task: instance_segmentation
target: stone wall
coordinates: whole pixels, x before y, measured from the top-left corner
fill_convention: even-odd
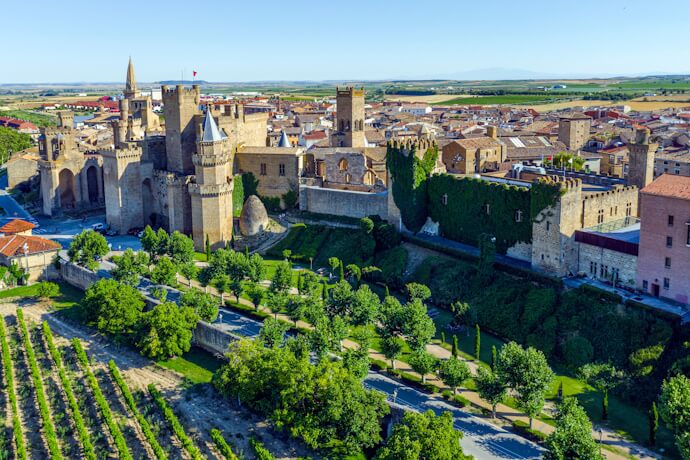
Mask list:
[[[72,285],[82,290],[85,290],[100,279],[99,275],[96,273],[71,263],[62,261],[60,269],[60,273],[63,280]]]
[[[613,275],[614,269],[618,269],[618,284],[630,287],[634,287],[636,278],[637,264],[638,257],[634,255],[624,253],[584,243],[578,243],[579,249],[579,272],[584,274],[590,278],[605,281],[611,281]]]
[[[385,220],[388,218],[388,192],[375,193],[371,193],[314,187],[301,185],[300,188],[300,209],[306,211],[323,214],[327,214],[359,218],[371,215],[378,215]]]
[[[193,344],[211,353],[223,355],[227,352],[228,347],[230,343],[238,339],[238,337],[213,325],[203,321],[199,321],[196,328],[193,332]]]

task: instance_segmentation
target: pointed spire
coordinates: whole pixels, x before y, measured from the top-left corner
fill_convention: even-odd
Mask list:
[[[281,136],[278,145],[278,147],[287,148],[291,148],[292,146],[285,131],[284,130],[281,132]]]
[[[211,142],[220,141],[226,137],[222,134],[217,126],[213,116],[211,113],[210,102],[207,106],[206,114],[204,124],[202,140],[204,142]]]
[[[136,80],[135,76],[134,69],[131,57],[130,56],[129,60],[126,79],[126,85],[124,93],[127,98],[129,94],[130,95],[135,96],[137,91]]]

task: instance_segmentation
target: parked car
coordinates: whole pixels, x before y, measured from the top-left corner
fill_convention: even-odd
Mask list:
[[[140,233],[143,232],[143,228],[139,227],[132,227],[128,232],[127,231],[128,235],[136,236]]]
[[[91,229],[99,233],[103,233],[106,231],[106,227],[105,224],[101,223],[96,223],[91,226]]]

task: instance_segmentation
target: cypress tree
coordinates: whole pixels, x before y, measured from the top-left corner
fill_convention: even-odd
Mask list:
[[[562,402],[563,400],[563,383],[562,380],[559,384],[558,391],[558,400]]]
[[[495,371],[496,370],[497,358],[497,349],[495,345],[492,346],[491,363],[491,367],[492,371]]]
[[[389,297],[390,295],[388,286],[386,283],[385,288],[385,297]]]
[[[245,256],[248,260],[249,256],[249,250],[248,245],[245,245]]]
[[[301,270],[298,274],[297,287],[299,295],[300,294],[302,294],[303,288]]]
[[[235,241],[234,232],[231,236],[231,242],[230,240],[231,246],[231,247],[234,251],[235,247]]]
[[[659,423],[658,420],[659,416],[656,404],[653,402],[648,414],[649,424],[649,443],[651,446],[655,446],[658,427]]]
[[[322,299],[325,303],[327,298],[327,293],[328,289],[326,281],[324,280],[322,283]]]
[[[480,327],[478,323],[477,322],[475,329],[475,358],[476,360],[480,360],[480,350],[481,352],[480,346],[481,340],[480,331]]]
[[[208,234],[206,236],[205,246],[205,250],[207,262],[209,262],[211,257],[211,249],[210,240]]]
[[[608,417],[608,391],[605,391],[603,396],[602,403],[602,419],[607,421]]]
[[[339,280],[341,281],[345,279],[344,272],[344,265],[341,259],[339,267]]]
[[[447,343],[446,342],[445,332],[443,330],[441,333],[441,343],[443,344]]]
[[[454,335],[453,337],[452,350],[452,356],[455,358],[459,357],[458,356],[458,341],[457,336]]]

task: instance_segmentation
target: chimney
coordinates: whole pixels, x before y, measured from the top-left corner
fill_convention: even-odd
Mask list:
[[[497,127],[495,126],[487,126],[486,131],[487,136],[488,136],[494,139],[497,139]]]

